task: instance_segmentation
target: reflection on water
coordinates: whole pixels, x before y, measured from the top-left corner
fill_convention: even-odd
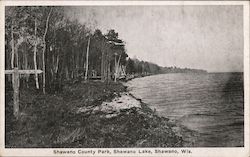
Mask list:
[[[131,93],[145,102],[149,104],[151,108],[156,108],[156,109],[160,115],[169,118],[177,123],[182,136],[186,142],[185,146],[209,147],[210,146],[244,146],[244,120],[243,77],[243,73],[219,73],[197,74],[182,74],[168,74],[156,75],[142,78],[138,78],[128,82],[127,84]]]

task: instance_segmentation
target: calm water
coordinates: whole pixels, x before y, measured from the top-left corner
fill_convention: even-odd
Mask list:
[[[244,146],[244,115],[243,82],[243,73],[209,73],[207,74],[164,74],[135,79],[127,83],[128,88],[133,95],[139,98],[144,102],[149,104],[151,108],[155,108],[161,116],[167,117],[172,121],[176,122],[177,126],[177,130],[182,136],[185,141],[185,146],[203,147],[207,147],[211,146],[215,147],[220,146]]]

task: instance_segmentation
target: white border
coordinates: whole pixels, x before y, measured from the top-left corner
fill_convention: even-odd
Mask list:
[[[162,5],[243,5],[244,11],[244,77],[244,116],[245,114],[244,121],[245,125],[244,132],[245,141],[244,143],[244,147],[240,147],[238,148],[234,147],[198,148],[186,148],[192,151],[192,154],[181,154],[183,153],[175,154],[150,154],[121,154],[120,155],[114,154],[111,155],[107,154],[95,154],[94,156],[148,156],[180,156],[215,157],[245,157],[249,156],[249,112],[249,86],[250,88],[249,79],[249,62],[249,2],[247,1],[0,1],[0,30],[1,36],[0,51],[1,49],[0,58],[0,90],[1,88],[0,97],[0,105],[1,103],[0,112],[0,133],[1,131],[0,140],[0,156],[66,156],[92,156],[91,154],[83,155],[85,154],[65,155],[57,155],[53,154],[53,150],[76,150],[74,151],[83,150],[106,150],[97,148],[93,149],[76,148],[58,149],[17,149],[5,149],[4,146],[4,127],[4,116],[5,118],[4,111],[4,42],[4,6],[15,6],[22,5],[26,6],[37,5],[45,6],[49,5],[64,6],[78,6],[76,5],[87,6],[89,5],[94,6],[104,6],[111,5],[115,6],[122,5],[155,5],[153,6]],[[185,148],[163,148],[170,151],[172,149],[180,151]],[[143,150],[145,149],[131,148],[121,148],[124,150]],[[155,148],[146,148],[146,150],[150,150],[154,151]],[[111,151],[115,148],[111,148],[110,151]]]
[[[23,5],[27,6],[38,5],[44,6],[51,5],[63,6],[67,5],[72,6],[80,6],[78,5],[86,6],[90,5],[92,6],[96,6],[125,5],[141,5],[145,6],[149,5],[151,6],[155,6],[160,5],[158,6],[165,5],[249,5],[249,2],[245,1],[72,1],[66,1],[62,0],[50,1],[46,0],[38,1],[39,0],[33,1],[32,0],[26,1],[28,0],[20,1],[4,1],[6,0],[2,1],[2,4],[8,6],[6,5],[14,6]]]

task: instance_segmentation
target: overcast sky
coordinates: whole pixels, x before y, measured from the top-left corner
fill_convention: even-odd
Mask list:
[[[162,66],[172,66],[194,68],[204,69],[213,72],[243,71],[243,10],[242,6],[89,6],[87,7],[70,7],[71,15],[76,18],[82,23],[91,22],[91,26],[100,29],[105,33],[110,29],[114,29],[119,33],[119,37],[125,41],[128,55],[133,58],[135,56],[140,59],[156,63]]]

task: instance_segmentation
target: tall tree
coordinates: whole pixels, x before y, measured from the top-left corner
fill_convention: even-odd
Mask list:
[[[37,70],[37,20],[35,17],[35,41],[34,45],[35,43],[34,48],[34,64],[35,74],[36,88],[39,89],[39,84]]]
[[[90,34],[89,36],[87,50],[86,60],[86,64],[85,77],[85,82],[87,79],[88,73],[89,61],[88,63],[89,59],[89,54],[90,40]]]
[[[49,21],[52,10],[52,9],[51,7],[48,15],[46,21],[45,29],[43,37],[43,54],[42,52],[43,60],[43,93],[45,94],[46,79],[46,69],[45,69],[46,67],[45,62],[45,58],[46,44],[46,37],[49,25]]]

